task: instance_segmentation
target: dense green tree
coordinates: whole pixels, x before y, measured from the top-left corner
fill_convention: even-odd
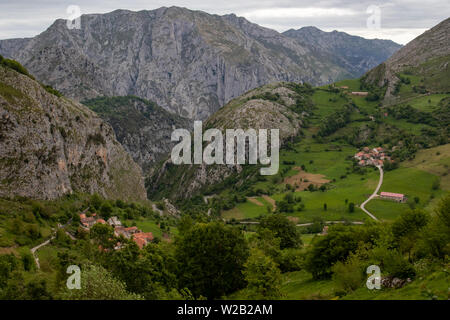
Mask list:
[[[110,226],[106,224],[96,223],[95,225],[90,228],[90,238],[96,242],[98,244],[105,249],[110,248],[111,248],[115,245],[114,236],[114,232],[111,226]]]
[[[400,216],[392,225],[392,232],[396,240],[397,240],[408,235],[415,235],[422,228],[428,223],[429,218],[428,214],[421,210],[412,210],[402,213]]]
[[[291,248],[295,248],[301,245],[302,243],[299,233],[294,223],[290,221],[287,217],[279,214],[275,214],[266,217],[262,219],[260,224],[260,228],[266,228],[272,231],[276,237],[280,238],[280,249]]]
[[[374,248],[371,252],[371,264],[375,264],[379,266],[384,274],[389,276],[396,277],[403,279],[411,278],[415,275],[415,271],[413,265],[406,259],[403,256],[397,249],[393,249],[383,246],[379,246]]]
[[[257,232],[251,235],[249,239],[249,243],[251,247],[260,249],[268,256],[275,260],[281,254],[280,245],[281,239],[275,236],[274,232],[266,228],[257,228]]]
[[[437,215],[439,219],[446,227],[450,229],[450,194],[447,194],[441,201],[436,211]]]
[[[138,295],[128,292],[124,283],[112,276],[110,272],[100,266],[92,265],[87,265],[82,268],[81,277],[81,289],[71,289],[73,290],[66,289],[62,295],[62,299],[75,300],[137,300],[142,298]]]
[[[429,223],[421,232],[421,237],[419,245],[419,254],[422,256],[428,256],[444,260],[450,256],[450,194],[442,199],[436,211],[436,216],[433,217]]]
[[[186,233],[193,227],[194,223],[193,219],[188,215],[183,215],[179,220],[177,225],[178,233],[182,235]]]
[[[105,264],[112,273],[115,276],[126,284],[127,290],[139,294],[147,299],[154,299],[181,298],[173,292],[176,286],[175,265],[175,260],[171,254],[170,245],[165,243],[155,244],[148,244],[143,250],[139,250],[138,246],[133,242],[129,242],[120,250],[112,251]]]
[[[0,255],[0,288],[5,287],[7,282],[11,275],[13,271],[17,270],[19,266],[19,262],[17,258],[16,258],[14,254],[3,254],[5,255]]]
[[[103,200],[101,196],[99,194],[95,193],[91,196],[90,201],[91,210],[99,210],[103,202]]]
[[[312,274],[315,279],[329,277],[332,273],[331,267],[338,261],[345,261],[351,252],[355,251],[361,243],[374,243],[379,236],[380,231],[379,226],[366,226],[362,227],[358,226],[349,226],[337,225],[329,228],[328,234],[319,238],[319,239],[312,244],[306,256],[305,265],[305,269]]]
[[[332,266],[333,279],[340,292],[348,293],[356,289],[361,286],[364,280],[365,274],[364,275],[366,265],[361,261],[357,255],[352,254],[344,261],[339,261]]]
[[[349,213],[353,213],[354,212],[355,204],[352,202],[350,202],[348,206],[348,209]]]
[[[266,256],[262,250],[255,248],[251,250],[250,256],[245,264],[245,268],[243,272],[248,285],[247,287],[249,298],[256,299],[275,299],[281,297],[281,273],[276,264],[270,257]]]
[[[105,202],[101,205],[100,212],[102,217],[106,220],[110,218],[113,211],[113,208],[109,202]]]
[[[180,289],[187,287],[195,297],[204,296],[210,299],[217,298],[230,293],[243,287],[245,283],[242,272],[244,264],[248,257],[248,247],[242,232],[237,228],[217,222],[205,224],[198,224],[194,226],[181,237],[176,240],[176,257],[179,268],[178,272],[180,285]]]
[[[38,278],[31,280],[26,286],[26,299],[35,300],[51,300],[53,297],[47,286],[47,283],[45,279],[36,279]]]

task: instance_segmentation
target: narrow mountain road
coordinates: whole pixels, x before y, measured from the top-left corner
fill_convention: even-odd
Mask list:
[[[376,221],[379,221],[378,218],[377,218],[366,209],[365,210],[365,205],[372,199],[375,197],[376,197],[383,182],[383,170],[381,166],[377,166],[380,172],[380,177],[379,182],[375,190],[372,195],[361,204],[360,207],[363,211],[373,219]]]
[[[250,224],[254,225],[259,224],[261,223],[258,221],[241,221],[238,223],[243,224]],[[325,221],[325,224],[341,224],[346,223],[349,221]],[[296,224],[297,227],[309,226],[315,224],[311,222],[311,223]],[[365,223],[361,221],[352,221],[348,223],[350,223],[356,225],[361,225]]]
[[[49,244],[51,240],[53,240],[56,236],[56,230],[54,230],[52,235],[51,238],[36,246],[30,249],[35,261],[37,268],[40,269],[40,265],[38,255],[37,257],[36,251],[40,249],[40,248]],[[57,228],[60,229],[60,228],[64,228],[72,222],[72,218],[71,218],[65,223],[67,224],[62,225],[58,224]],[[65,229],[65,233],[73,240],[76,240],[76,238],[67,231]],[[86,209],[84,212],[85,212],[88,210]]]
[[[38,255],[37,257],[36,251],[42,247],[47,245],[49,244],[51,240],[55,238],[55,236],[52,236],[51,238],[42,243],[35,247],[31,248],[31,252],[35,260],[35,262],[38,270],[39,268],[40,270],[40,265]]]
[[[361,225],[365,223],[361,221],[349,221],[351,222],[345,221],[325,221],[325,224],[329,225],[332,224],[339,224],[348,223],[356,225]],[[305,226],[309,226],[315,224],[313,223],[304,223],[302,224],[296,224],[297,227]]]
[[[152,210],[156,212],[161,216],[163,215],[163,211],[159,209],[156,205],[156,204],[153,203],[152,206]]]

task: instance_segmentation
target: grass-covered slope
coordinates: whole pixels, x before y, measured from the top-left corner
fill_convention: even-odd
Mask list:
[[[193,194],[198,196],[183,202],[188,207],[195,207],[195,211],[207,212],[209,208],[226,220],[254,220],[270,214],[275,211],[288,216],[299,224],[317,221],[352,221],[363,222],[370,218],[358,207],[372,193],[379,182],[379,171],[373,166],[361,168],[352,157],[364,147],[383,147],[394,160],[394,165],[386,167],[381,191],[403,193],[409,198],[408,203],[395,203],[383,200],[373,200],[367,204],[367,209],[381,220],[392,220],[412,207],[432,210],[434,202],[448,189],[448,148],[449,136],[447,119],[449,94],[439,94],[413,98],[408,103],[386,107],[381,103],[382,93],[379,89],[365,86],[360,80],[344,80],[329,86],[313,88],[301,94],[303,107],[299,109],[302,119],[301,127],[294,139],[285,143],[280,153],[280,168],[277,175],[261,177],[254,166],[245,166],[242,173],[233,175]],[[183,181],[197,181],[193,169],[185,170],[183,165],[177,166],[165,163],[166,169],[160,179],[156,189],[148,189],[151,197],[185,195]],[[235,122],[240,126],[250,125],[255,117],[239,117],[247,107],[255,103],[251,98],[256,94],[251,92],[241,98],[234,100],[211,118],[207,123],[212,127],[232,127]],[[220,168],[205,166],[209,173],[203,177],[210,180],[212,172],[220,172]],[[366,97],[356,96],[350,92],[369,90],[370,94]],[[203,195],[208,195],[206,204]],[[267,86],[259,90],[267,90]]]

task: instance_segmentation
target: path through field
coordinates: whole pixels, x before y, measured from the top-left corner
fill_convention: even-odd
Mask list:
[[[380,177],[379,182],[375,190],[372,195],[361,204],[360,207],[363,211],[373,219],[377,221],[378,221],[378,218],[377,218],[371,213],[366,209],[365,210],[365,205],[372,199],[377,196],[379,190],[383,182],[383,170],[381,166],[377,166],[380,172]]]

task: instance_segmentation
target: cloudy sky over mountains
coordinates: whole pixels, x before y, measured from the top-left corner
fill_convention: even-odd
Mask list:
[[[0,39],[35,36],[46,29],[56,18],[68,18],[67,7],[71,5],[79,5],[82,14],[91,13],[104,13],[118,9],[141,10],[145,9],[150,10],[165,6],[179,6],[216,14],[223,14],[234,13],[260,25],[275,29],[281,32],[292,28],[297,29],[304,26],[315,26],[326,31],[338,30],[369,38],[390,39],[399,43],[404,44],[449,16],[450,10],[450,2],[446,0],[395,0],[389,1],[373,0],[369,1],[363,0],[356,1],[344,0],[245,0],[229,0],[221,2],[205,0],[109,0],[17,0],[13,1],[5,0],[0,0]]]

